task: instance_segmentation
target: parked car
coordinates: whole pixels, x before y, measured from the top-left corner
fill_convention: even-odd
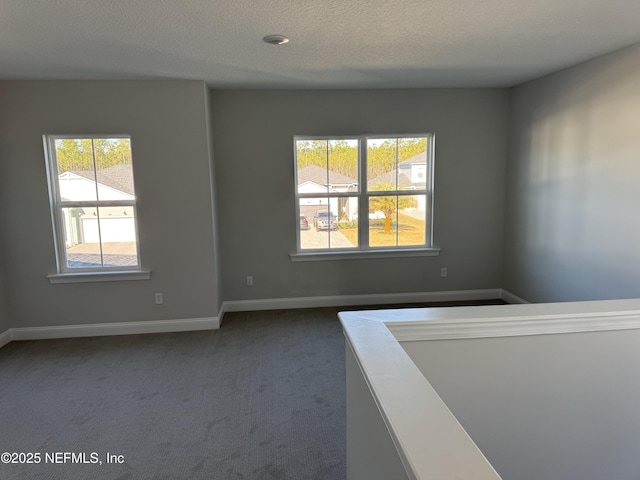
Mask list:
[[[300,220],[299,218],[300,224],[300,230],[309,230],[310,228],[310,226],[307,217],[304,215],[300,215]]]
[[[315,214],[314,219],[314,225],[317,231],[324,230],[338,230],[338,224],[337,217],[333,213],[325,211],[320,211]]]

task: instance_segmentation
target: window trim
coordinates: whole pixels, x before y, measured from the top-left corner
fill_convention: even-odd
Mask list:
[[[296,219],[296,251],[289,254],[291,261],[333,260],[342,259],[435,256],[439,255],[440,249],[434,246],[433,238],[433,221],[435,150],[435,134],[431,132],[418,134],[369,134],[347,135],[294,135],[293,141],[294,159],[294,188]],[[353,192],[326,192],[326,198],[357,198],[358,206],[358,219],[365,218],[366,222],[365,227],[358,223],[358,246],[345,248],[301,248],[301,232],[299,223],[301,199],[324,197],[325,194],[306,193],[301,194],[298,190],[297,142],[307,140],[358,140],[358,189]],[[368,155],[367,140],[412,138],[427,138],[427,163],[425,188],[418,190],[373,191],[368,190],[367,165]],[[390,246],[369,246],[369,198],[376,196],[397,196],[426,195],[425,216],[425,245]]]
[[[43,140],[53,235],[56,263],[56,273],[47,275],[51,283],[71,283],[87,281],[141,280],[150,278],[150,271],[142,270],[139,240],[136,196],[130,200],[104,200],[76,201],[65,201],[61,199],[59,183],[55,142],[62,139],[92,139],[119,138],[128,139],[131,146],[131,136],[127,134],[43,134]],[[67,266],[66,241],[62,212],[64,208],[86,208],[131,207],[133,211],[137,264],[131,267],[123,266],[77,267],[71,268]]]
[[[47,275],[48,280],[52,284],[81,283],[90,282],[120,281],[139,280],[148,280],[151,276],[151,271],[145,270],[119,271],[89,272],[88,271],[67,273],[51,274]]]
[[[397,258],[414,257],[439,256],[440,252],[440,248],[410,248],[401,247],[391,250],[387,249],[365,250],[349,249],[351,250],[339,249],[327,250],[323,251],[311,250],[308,252],[302,252],[290,253],[289,255],[292,262],[320,261],[331,260],[350,260],[380,258]]]

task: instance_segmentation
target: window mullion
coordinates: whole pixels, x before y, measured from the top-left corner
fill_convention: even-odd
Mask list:
[[[395,246],[397,247],[399,244],[399,230],[400,226],[399,221],[399,205],[400,207],[398,191],[400,190],[399,179],[399,140],[397,137],[395,140],[395,163],[394,167],[395,173],[395,208],[394,213],[396,225],[395,230]]]
[[[427,156],[426,160],[427,164],[426,179],[427,180],[426,187],[427,192],[426,195],[425,229],[425,238],[429,247],[433,247],[433,234],[434,230],[433,221],[434,181],[434,175],[435,167],[434,163],[435,159],[435,141],[433,136],[431,136],[428,141],[427,150]]]
[[[400,139],[396,138],[395,143],[395,163],[394,167],[395,173],[395,187],[396,193],[399,189],[400,191],[399,184],[399,140]]]
[[[297,251],[301,251],[301,231],[300,224],[301,208],[300,206],[301,198],[298,192],[297,181],[296,183],[296,191],[295,195],[296,209],[296,235]]]
[[[402,191],[392,192],[382,192],[380,193],[385,193],[394,194],[398,196],[409,196],[420,195],[424,195],[428,194],[428,190],[400,190]]]
[[[58,271],[62,271],[62,267],[67,265],[67,257],[65,236],[64,229],[62,208],[58,205],[54,209],[55,214],[54,223],[54,244],[57,254],[56,256]]]
[[[399,210],[400,204],[399,200],[399,196],[396,192],[395,199],[396,203],[395,208],[395,219],[396,223],[395,234],[395,247],[399,246],[399,231],[400,227],[399,218]]]
[[[359,184],[359,201],[358,228],[359,248],[364,249],[369,249],[369,210],[367,164],[368,166],[367,144],[366,137],[361,137],[358,142],[359,158],[358,166],[360,179]]]
[[[96,208],[97,225],[98,237],[98,241],[100,252],[101,266],[104,267],[104,255],[103,246],[102,235],[101,222],[100,207]]]
[[[99,192],[97,174],[97,165],[95,151],[94,139],[93,138],[91,139],[92,157],[94,181],[96,198],[96,201],[100,201]]]
[[[57,206],[62,208],[77,207],[85,208],[108,207],[132,207],[136,205],[136,201],[134,200],[114,200],[92,201],[84,201],[80,200],[68,201],[62,201],[57,204]]]
[[[95,149],[95,141],[92,137],[91,141],[92,151],[92,158],[94,170],[94,180],[96,195],[96,200],[98,205],[96,207],[97,226],[98,236],[98,241],[100,252],[101,267],[104,267],[104,255],[102,237],[101,223],[100,208],[100,200],[97,173],[98,173]]]

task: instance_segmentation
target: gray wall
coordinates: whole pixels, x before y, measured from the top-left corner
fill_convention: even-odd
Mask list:
[[[497,288],[502,286],[502,263],[508,91],[503,89],[432,89],[422,90],[312,91],[214,91],[212,97],[218,195],[223,299],[237,300],[325,295],[345,295]],[[293,159],[293,135],[421,133],[436,132],[434,244],[443,249],[440,257],[356,260],[292,263],[288,255],[296,249]],[[449,268],[449,278],[440,279],[440,266]],[[245,278],[253,274],[255,285],[247,288]]]
[[[346,381],[347,425],[346,429],[347,443],[347,480],[404,480],[410,478],[405,469],[397,449],[364,377],[361,369],[350,346],[347,341],[345,350],[346,366]]]
[[[4,272],[2,268],[2,262],[0,258],[0,335],[6,331],[10,328],[8,315],[7,312],[8,312],[5,295],[5,287]]]
[[[216,286],[209,142],[208,137],[206,87],[202,82],[190,81],[161,82],[0,82],[0,203],[5,264],[6,291],[11,300],[8,312],[12,327],[22,327],[208,317],[217,316],[220,303]],[[56,271],[42,141],[42,134],[125,133],[131,135],[138,208],[138,221],[142,266],[152,271],[151,280],[51,285],[45,276]],[[164,292],[165,303],[161,306],[154,305],[154,292]]]
[[[640,45],[636,45],[518,87],[512,90],[510,120],[510,145],[506,200],[504,288],[530,301],[541,302],[640,297],[640,224],[637,219],[640,202],[640,94]]]
[[[486,339],[403,342],[403,347],[504,480],[530,480],[551,479],[574,480],[636,480],[640,469],[640,458],[636,452],[640,439],[640,417],[636,414],[640,399],[640,372],[637,367],[640,362],[640,330],[617,331]]]

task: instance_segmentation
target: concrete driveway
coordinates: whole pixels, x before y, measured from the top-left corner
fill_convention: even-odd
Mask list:
[[[328,231],[317,231],[311,222],[311,228],[308,230],[301,230],[300,234],[301,248],[330,248],[338,248],[355,247],[339,230]]]
[[[67,259],[68,267],[73,268],[101,267],[104,260],[104,266],[133,266],[137,265],[138,259],[136,252],[136,242],[107,242],[102,244],[102,258],[100,254],[100,245],[97,243],[85,243],[74,246],[67,249]]]

